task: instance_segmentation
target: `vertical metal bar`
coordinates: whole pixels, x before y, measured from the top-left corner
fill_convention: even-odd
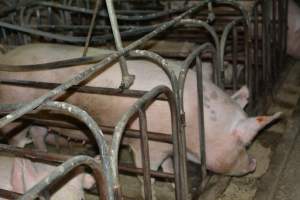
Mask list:
[[[39,7],[36,11],[37,25],[41,25],[42,24],[41,19]]]
[[[236,91],[237,89],[237,59],[238,55],[236,54],[238,54],[237,50],[238,46],[237,44],[238,38],[237,30],[236,26],[233,26],[233,30],[232,31],[233,35],[232,52],[232,65],[233,75],[232,79],[233,78],[232,82],[233,86],[233,90]]]
[[[151,185],[150,168],[150,164],[149,147],[148,142],[147,127],[147,123],[146,116],[145,112],[143,108],[139,108],[139,112],[138,110],[139,116],[139,124],[141,135],[141,146],[143,162],[143,170],[144,190],[144,196],[146,200],[152,200],[152,190]]]
[[[251,32],[250,34],[251,29],[248,24],[244,22],[243,25],[244,25],[245,43],[245,68],[247,72],[247,78],[246,83],[249,87],[250,96],[249,105],[251,105],[253,109],[254,108],[253,99],[253,78],[253,74],[252,61],[251,63],[252,58],[252,54],[250,50],[252,48],[251,41]]]
[[[52,14],[52,7],[48,7],[47,11],[48,9],[48,25],[52,25],[53,24],[52,21],[53,23],[52,19],[53,15]]]
[[[272,36],[271,47],[271,53],[270,68],[271,82],[275,81],[276,79],[276,73],[278,66],[279,63],[278,62],[277,47],[278,49],[277,42],[277,38],[278,32],[276,26],[277,21],[276,18],[276,0],[272,0],[272,14],[271,25],[272,31],[271,38]]]
[[[265,4],[263,3],[261,4],[262,22],[262,46],[263,54],[262,59],[263,57],[262,75],[262,80],[264,83],[268,80],[267,79],[266,73],[267,74],[268,58],[267,59],[268,54],[267,50],[268,50],[267,46],[268,28],[268,23],[266,18],[266,14],[264,13],[265,9]],[[262,95],[266,90],[266,88],[264,87],[260,89],[262,90]]]
[[[260,80],[261,74],[259,70],[259,66],[263,61],[259,59],[260,52],[263,50],[259,49],[259,35],[264,36],[261,34],[259,34],[258,13],[257,15],[259,6],[256,6],[254,12],[254,32],[253,36],[254,42],[253,48],[254,58],[254,78],[255,90],[254,88],[252,92],[253,98],[253,104],[256,100],[256,96],[258,95],[259,91]]]
[[[84,49],[83,54],[83,56],[86,56],[90,41],[92,34],[94,28],[97,15],[98,12],[101,4],[99,3],[103,1],[101,0],[97,0],[96,3],[94,10],[94,11],[91,22],[88,33],[86,40]]]
[[[197,83],[197,88],[198,96],[197,94],[198,100],[198,119],[199,131],[199,135],[200,143],[199,141],[200,147],[201,162],[202,182],[202,188],[204,188],[205,184],[204,186],[205,182],[204,181],[207,175],[206,158],[206,152],[205,133],[204,118],[203,99],[203,91],[202,72],[202,65],[201,61],[199,57],[196,57],[196,63]]]
[[[123,47],[119,31],[118,25],[114,8],[112,0],[106,0],[106,3],[108,11],[112,29],[114,37],[117,50],[119,51],[123,50]],[[125,57],[124,56],[120,56],[119,61],[120,59],[120,64],[122,75],[122,81],[120,87],[121,88],[127,89],[128,88],[132,85],[134,80],[134,76],[129,74]]]

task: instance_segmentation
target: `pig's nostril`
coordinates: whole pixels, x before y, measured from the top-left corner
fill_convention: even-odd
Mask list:
[[[255,171],[256,167],[256,159],[252,158],[250,158],[249,163],[249,167],[251,172],[254,171]]]

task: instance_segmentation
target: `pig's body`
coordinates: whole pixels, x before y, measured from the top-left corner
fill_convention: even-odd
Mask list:
[[[238,92],[234,97],[235,101],[224,92],[217,87],[209,80],[205,78],[203,82],[205,123],[207,156],[207,165],[210,170],[220,173],[235,175],[241,175],[249,172],[255,170],[255,160],[249,157],[245,149],[245,147],[253,138],[260,129],[278,116],[255,118],[248,118],[242,108],[245,104],[248,94],[247,90]],[[120,118],[136,100],[135,98],[122,97],[88,94],[77,93],[70,95],[64,95],[60,100],[66,100],[71,103],[79,106],[90,114],[99,124],[104,125],[114,126]],[[35,44],[20,47],[8,53],[0,59],[0,63],[5,64],[18,65],[33,64],[49,62],[71,58],[80,57],[82,53],[82,48],[63,45]],[[198,112],[196,81],[195,71],[189,70],[185,84],[184,101],[184,107],[186,114],[186,126],[187,148],[194,161],[199,162],[199,151],[198,126],[197,122]],[[136,80],[130,89],[141,90],[150,90],[156,86],[163,84],[170,86],[167,76],[157,67],[151,62],[140,60],[128,61],[129,73],[136,75]],[[0,79],[5,79],[12,78],[16,79],[53,82],[61,83],[88,67],[86,65],[57,70],[33,72],[11,73],[0,72]],[[170,134],[171,130],[169,109],[166,102],[157,101],[153,104],[147,109],[148,130],[151,131]],[[41,90],[1,85],[0,88],[0,103],[16,103],[22,101],[30,101],[46,92],[45,90]],[[121,77],[119,65],[115,64],[86,84],[91,86],[110,87],[116,88],[120,85]],[[172,150],[170,145],[154,142],[150,143],[151,168],[155,170]],[[140,148],[140,143],[136,140],[131,139],[126,142],[136,151]],[[180,70],[180,66],[173,63],[169,63],[177,74]],[[141,162],[140,153],[135,153],[137,164],[141,168]],[[137,119],[131,123],[129,127],[133,129],[138,129]],[[90,55],[101,54],[101,50],[90,49]]]
[[[48,176],[55,167],[50,165],[30,161],[26,159],[2,156],[0,156],[0,188],[11,191],[20,193],[24,193],[44,178]],[[80,200],[84,199],[84,190],[83,192],[84,184],[84,177],[82,174],[78,174],[77,176],[73,178],[59,189],[54,187],[53,193],[51,193],[51,200],[58,200],[65,199],[76,200]]]

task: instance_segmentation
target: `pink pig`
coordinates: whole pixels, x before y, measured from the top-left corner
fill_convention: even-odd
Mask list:
[[[256,161],[247,154],[246,147],[263,127],[279,117],[281,113],[277,113],[272,116],[261,116],[249,118],[243,110],[249,95],[248,89],[244,87],[231,97],[211,82],[207,77],[203,81],[205,127],[206,133],[206,141],[207,163],[208,169],[218,173],[230,175],[243,175],[255,170]],[[77,93],[60,96],[59,100],[65,100],[80,107],[85,110],[101,125],[114,126],[121,117],[136,100],[135,98]],[[52,44],[31,44],[16,48],[0,58],[0,64],[21,65],[43,63],[78,57],[82,55],[82,48],[73,46]],[[199,130],[197,122],[198,110],[196,80],[196,73],[191,69],[187,75],[184,94],[184,107],[186,115],[186,136],[189,159],[195,162],[199,162],[199,142],[198,135]],[[170,83],[163,71],[152,63],[144,60],[129,60],[128,64],[130,73],[137,77],[130,89],[141,90],[150,90],[156,86],[164,84],[170,87]],[[56,82],[61,83],[91,65],[86,65],[56,70],[14,73],[0,72],[0,79],[15,79],[37,81]],[[156,101],[147,108],[148,131],[170,134],[171,128],[169,107],[166,102]],[[0,103],[15,103],[23,101],[30,101],[46,92],[45,90],[10,86],[0,84]],[[115,88],[119,86],[121,79],[119,64],[115,64],[91,79],[85,85]],[[154,171],[162,164],[165,171],[172,171],[172,166],[162,163],[172,152],[172,145],[151,141],[150,146],[151,167]],[[135,154],[136,163],[137,167],[141,167],[142,159],[139,152],[140,142],[131,138],[123,141],[132,147]],[[181,69],[177,62],[168,61],[171,69],[178,75]],[[98,55],[108,51],[90,48],[89,55]],[[138,120],[136,118],[127,128],[138,129]]]

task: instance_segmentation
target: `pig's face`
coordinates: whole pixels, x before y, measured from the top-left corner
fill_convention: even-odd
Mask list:
[[[208,161],[208,166],[212,171],[223,174],[233,176],[241,176],[254,171],[256,168],[256,160],[248,155],[246,148],[261,129],[276,119],[280,117],[281,113],[277,113],[271,116],[262,116],[247,118],[240,120],[230,134],[223,136],[223,138],[218,138],[214,143],[207,155]]]
[[[256,167],[256,160],[250,156],[247,152],[245,147],[240,143],[238,144],[237,144],[236,148],[231,150],[232,151],[227,153],[230,153],[234,156],[229,156],[227,160],[228,164],[226,171],[223,171],[223,174],[233,176],[241,176],[251,172],[255,171]]]
[[[255,159],[251,158],[248,154],[244,145],[233,133],[227,137],[223,138],[219,138],[213,145],[215,147],[211,147],[207,153],[207,160],[208,168],[214,172],[226,175],[235,176],[239,176],[244,175],[255,170],[256,166],[256,162]]]

